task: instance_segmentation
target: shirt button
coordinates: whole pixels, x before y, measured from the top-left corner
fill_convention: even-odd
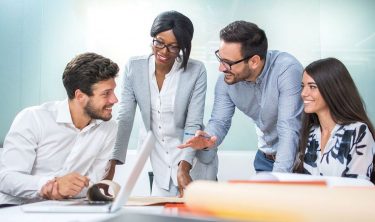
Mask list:
[[[157,127],[160,129],[161,129],[161,126]]]
[[[168,166],[168,168],[171,168],[171,166]]]
[[[168,150],[167,152],[166,150],[166,154],[169,154]]]

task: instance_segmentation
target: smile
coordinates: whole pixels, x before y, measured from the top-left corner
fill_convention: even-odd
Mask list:
[[[159,60],[163,61],[167,61],[169,59],[167,57],[160,55],[162,54],[157,53],[157,56]]]
[[[112,106],[108,107],[103,108],[108,111],[112,111]]]

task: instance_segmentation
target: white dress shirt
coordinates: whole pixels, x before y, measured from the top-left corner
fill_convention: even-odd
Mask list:
[[[102,177],[104,173],[106,164],[114,144],[117,128],[116,122],[112,120],[108,121],[94,120],[87,126],[81,130],[76,128],[73,124],[69,109],[68,100],[52,102],[24,109],[17,115],[4,141],[4,149],[1,157],[0,180],[0,204],[20,204],[34,198],[39,198],[39,192],[42,186],[49,180],[57,176],[62,176],[72,172],[76,172],[89,177],[90,181],[95,182],[99,181]]]
[[[154,179],[159,188],[169,190],[170,181],[172,180],[175,186],[177,186],[177,174],[178,164],[183,158],[183,151],[177,148],[178,145],[182,143],[183,131],[176,127],[174,115],[175,105],[175,99],[179,80],[181,74],[180,63],[176,61],[171,70],[165,77],[162,88],[159,92],[155,74],[155,59],[153,56],[149,62],[149,80],[151,99],[151,129],[154,133],[156,140],[155,147],[150,155],[150,159],[154,175]],[[145,134],[146,136],[145,128],[142,126],[140,135],[141,141]]]

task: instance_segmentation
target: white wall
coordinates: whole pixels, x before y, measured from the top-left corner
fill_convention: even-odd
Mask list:
[[[65,66],[76,54],[88,51],[96,52],[110,58],[123,67],[129,57],[150,53],[151,36],[149,35],[150,27],[156,15],[163,11],[172,9],[182,12],[192,20],[195,29],[191,57],[204,62],[207,70],[207,94],[204,124],[208,122],[214,101],[214,86],[219,73],[218,68],[219,64],[214,54],[219,45],[219,30],[234,20],[244,20],[254,22],[264,29],[268,38],[269,48],[289,52],[306,65],[315,60],[324,57],[336,57],[344,62],[351,73],[366,104],[370,117],[375,122],[375,101],[373,97],[373,87],[375,83],[375,33],[374,29],[375,13],[375,1],[371,0],[344,1],[340,0],[267,0],[231,0],[192,0],[186,1],[164,0],[105,0],[78,1],[72,0],[0,0],[0,95],[2,95],[0,114],[0,146],[16,114],[25,107],[40,104],[46,101],[63,99],[67,96],[61,81],[61,76]],[[220,147],[221,150],[257,150],[257,140],[253,124],[242,112],[235,112],[231,129]],[[137,146],[137,136],[132,135],[128,146],[134,150]],[[140,119],[135,119],[134,127],[140,126]],[[114,106],[114,119],[118,107]],[[115,91],[120,96],[120,86]],[[139,132],[137,127],[132,132]],[[119,82],[123,75],[121,70]]]

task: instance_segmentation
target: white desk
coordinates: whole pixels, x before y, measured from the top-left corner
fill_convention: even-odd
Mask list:
[[[163,206],[132,207],[126,207],[114,213],[24,213],[19,206],[12,207],[4,208],[0,209],[0,222],[49,222],[97,222],[109,221],[114,222],[119,221],[134,222],[179,222],[216,221],[220,220],[213,218],[202,218],[185,216],[181,217],[180,215],[167,215],[163,214],[164,210]]]

